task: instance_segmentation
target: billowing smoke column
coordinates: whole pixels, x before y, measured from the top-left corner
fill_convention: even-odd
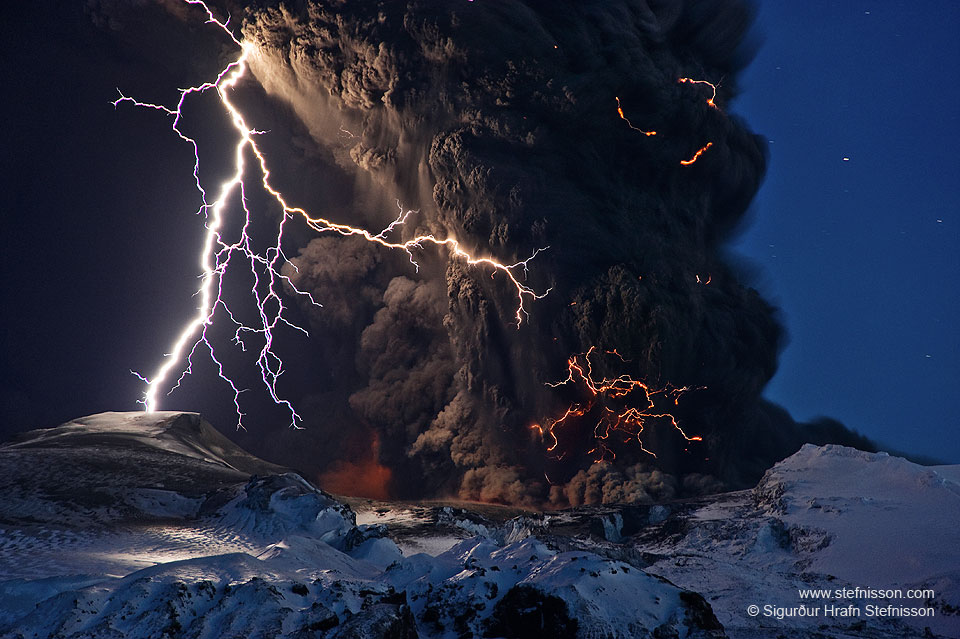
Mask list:
[[[783,332],[771,307],[722,260],[721,244],[742,219],[765,171],[765,144],[727,110],[746,56],[742,45],[752,14],[743,2],[661,0],[417,1],[348,2],[332,0],[248,11],[243,33],[258,48],[250,67],[269,94],[289,105],[309,135],[298,142],[339,181],[353,184],[353,197],[315,201],[317,214],[382,229],[402,206],[417,210],[400,233],[454,236],[472,251],[512,263],[548,246],[530,265],[527,284],[550,295],[528,306],[530,318],[517,327],[515,292],[494,274],[440,254],[418,256],[420,268],[363,241],[333,237],[313,238],[285,272],[300,289],[311,291],[326,307],[305,309],[337,378],[300,404],[316,448],[308,453],[336,488],[349,489],[350,478],[373,473],[387,483],[383,493],[402,498],[456,495],[466,499],[556,505],[655,499],[743,484],[807,439],[850,439],[849,431],[831,421],[800,429],[782,410],[759,399],[775,369]],[[597,395],[597,386],[620,379],[642,386],[643,393]],[[573,361],[590,371],[566,383]]]

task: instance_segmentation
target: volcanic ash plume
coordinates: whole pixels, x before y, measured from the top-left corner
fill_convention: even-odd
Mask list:
[[[369,432],[393,497],[459,496],[465,499],[559,505],[662,498],[746,482],[800,444],[803,433],[784,412],[758,399],[775,366],[783,334],[771,307],[721,260],[720,245],[742,219],[765,171],[764,143],[729,111],[745,56],[743,42],[752,15],[745,3],[624,0],[529,2],[330,1],[248,12],[243,37],[257,46],[251,67],[266,91],[289,107],[307,133],[314,152],[356,195],[333,204],[306,202],[316,214],[374,229],[384,228],[403,209],[415,210],[394,233],[406,239],[424,233],[457,238],[469,252],[511,264],[544,250],[528,263],[526,285],[547,297],[525,301],[517,326],[517,292],[504,275],[428,247],[414,253],[419,270],[401,255],[358,241],[326,237],[312,240],[286,272],[301,289],[310,290],[329,307],[308,310],[316,339],[337,342],[330,367],[342,372],[340,411],[315,416],[317,449],[336,446],[336,432]]]

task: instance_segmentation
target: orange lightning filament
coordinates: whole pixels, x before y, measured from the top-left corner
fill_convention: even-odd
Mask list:
[[[403,213],[381,232],[377,233],[311,215],[301,208],[291,206],[271,183],[266,158],[254,138],[262,132],[250,128],[240,110],[230,99],[230,92],[246,74],[250,57],[256,53],[255,46],[234,36],[227,23],[217,20],[203,0],[184,0],[186,4],[198,5],[206,11],[209,23],[217,25],[241,50],[239,57],[220,72],[216,80],[183,90],[176,108],[143,102],[121,95],[114,105],[129,102],[136,106],[158,110],[174,118],[172,129],[184,141],[191,145],[195,153],[194,180],[203,200],[202,212],[207,213],[206,233],[200,260],[201,273],[200,302],[192,319],[183,327],[171,350],[155,374],[148,378],[138,374],[147,386],[142,402],[147,411],[158,410],[158,392],[169,385],[168,379],[178,364],[183,366],[179,379],[169,392],[175,389],[192,370],[192,357],[200,346],[207,348],[220,376],[233,390],[239,427],[243,417],[239,402],[240,390],[226,374],[207,333],[219,308],[237,328],[233,340],[242,349],[246,348],[243,337],[258,334],[262,340],[257,362],[266,388],[274,402],[288,409],[293,427],[301,419],[290,402],[278,395],[276,384],[284,370],[282,361],[273,349],[274,330],[281,324],[306,333],[304,329],[286,320],[284,304],[278,288],[284,283],[319,307],[308,292],[300,291],[279,269],[288,262],[281,247],[285,222],[297,216],[318,233],[332,232],[345,236],[357,236],[386,248],[404,250],[417,268],[413,251],[428,245],[446,248],[453,258],[503,274],[515,291],[517,302],[515,317],[518,329],[527,313],[525,302],[545,296],[550,292],[538,293],[520,280],[526,275],[528,263],[544,248],[538,249],[527,259],[510,264],[472,254],[453,235],[442,239],[428,233],[406,241],[393,241],[387,236],[404,222],[410,211]],[[202,93],[215,89],[239,139],[235,147],[233,176],[221,185],[216,199],[210,204],[199,178],[199,152],[197,142],[180,131],[183,102],[190,95]],[[246,159],[252,154],[258,166],[261,186],[283,210],[272,245],[262,253],[255,251],[248,230],[252,218],[245,195],[249,187],[246,175]],[[253,275],[254,285],[251,290],[260,324],[251,326],[241,322],[227,306],[221,286],[232,257],[246,264]],[[225,210],[230,203],[239,204],[245,216],[239,240],[232,244],[223,239]]]
[[[711,107],[719,110],[719,107],[715,103],[717,91],[717,86],[710,82],[705,80],[696,80],[689,78],[683,77],[678,79],[678,83],[700,84],[707,85],[712,89],[712,96],[705,101]]]
[[[681,160],[680,163],[682,165],[687,166],[695,163],[703,153],[713,145],[713,142],[708,142],[705,146],[696,151],[696,152],[690,159],[686,160]]]
[[[678,78],[678,83],[696,84],[709,86],[712,90],[712,94],[706,101],[707,105],[715,109],[720,110],[715,102],[718,86],[706,80],[697,80],[685,77]],[[694,164],[704,152],[712,146],[713,142],[709,142],[701,148],[688,160],[681,160],[680,165],[687,166]]]
[[[614,96],[617,103],[617,110],[619,117],[627,123],[630,128],[643,134],[648,137],[657,135],[656,131],[646,131],[637,127],[633,125],[630,121],[625,115],[621,105],[619,97]]]
[[[674,415],[656,408],[657,403],[667,399],[677,406],[681,396],[692,389],[688,387],[678,388],[670,386],[660,389],[652,389],[647,384],[628,375],[598,378],[594,373],[594,364],[591,358],[597,349],[593,346],[584,354],[568,358],[568,376],[561,381],[546,384],[554,388],[565,385],[573,385],[588,394],[587,402],[573,404],[559,417],[531,426],[542,438],[548,452],[554,453],[560,443],[558,436],[570,423],[587,416],[596,420],[593,426],[594,447],[586,452],[597,462],[615,458],[615,454],[607,442],[615,432],[623,443],[636,442],[641,450],[655,457],[655,453],[645,448],[641,436],[649,420],[666,420],[688,441],[702,441],[700,436],[688,436],[680,426]],[[626,362],[614,348],[605,352]],[[561,450],[561,454],[553,453],[558,459],[567,453]]]

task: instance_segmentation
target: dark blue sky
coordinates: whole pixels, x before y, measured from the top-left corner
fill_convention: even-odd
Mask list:
[[[890,447],[960,463],[960,235],[960,148],[960,4],[952,0],[884,1],[762,1],[756,27],[764,42],[742,81],[743,92],[732,109],[771,142],[768,174],[755,204],[755,218],[734,247],[760,268],[757,287],[780,307],[791,338],[766,396],[786,407],[798,420],[826,414]]]

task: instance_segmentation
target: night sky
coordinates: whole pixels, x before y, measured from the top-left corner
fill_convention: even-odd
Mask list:
[[[960,463],[960,443],[955,435],[960,410],[960,294],[960,218],[960,164],[954,155],[959,133],[960,8],[953,2],[764,2],[757,18],[758,54],[741,81],[742,94],[730,108],[771,141],[768,174],[753,208],[753,220],[730,250],[762,293],[779,306],[791,339],[766,395],[800,419],[826,414],[890,448]],[[221,42],[204,43],[203,25],[187,28],[170,16],[151,39],[95,27],[80,7],[40,1],[0,24],[0,57],[5,83],[2,140],[2,374],[0,428],[4,433],[56,424],[74,417],[107,410],[134,410],[142,388],[129,369],[150,371],[192,309],[201,227],[191,178],[191,152],[169,130],[169,120],[153,112],[112,108],[115,91],[170,104],[178,88],[210,76]],[[229,428],[229,397],[208,369],[201,368],[180,397],[166,401],[164,408],[200,409],[221,428]],[[214,165],[222,148],[209,152]]]
[[[758,288],[782,310],[791,341],[781,356],[779,371],[765,393],[800,419],[827,414],[890,447],[960,462],[960,444],[956,435],[960,420],[960,296],[957,283],[960,279],[960,163],[955,152],[960,133],[960,45],[955,37],[960,26],[960,4],[947,1],[901,2],[763,2],[756,27],[764,42],[743,79],[743,92],[735,110],[771,141],[768,174],[754,205],[754,221],[733,248],[759,268]]]

